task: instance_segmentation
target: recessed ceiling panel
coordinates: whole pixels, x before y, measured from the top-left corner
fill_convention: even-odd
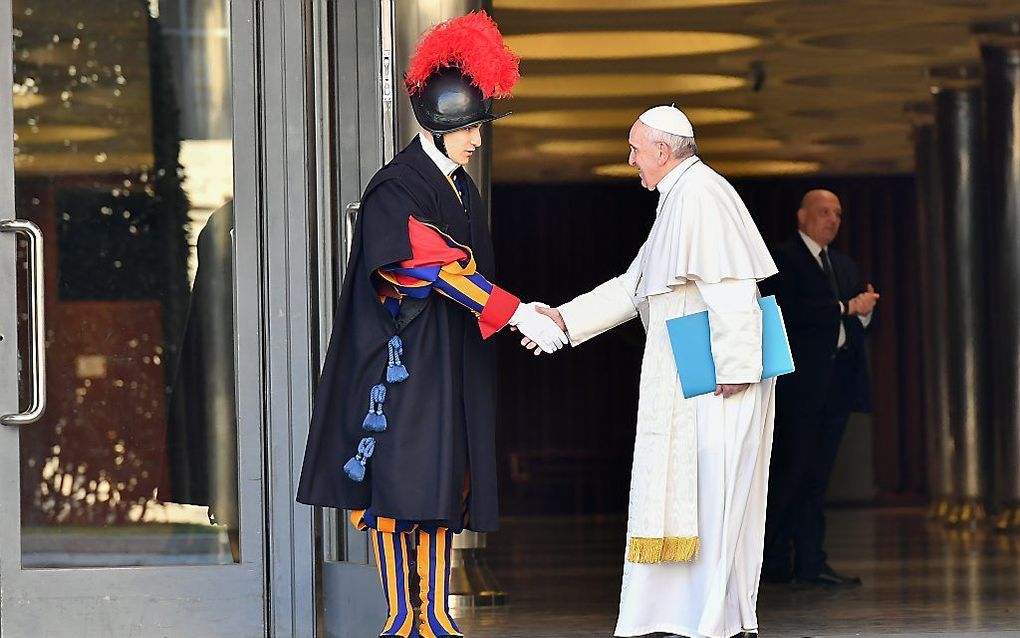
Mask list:
[[[621,137],[610,139],[557,139],[539,143],[536,149],[543,154],[561,156],[576,156],[605,157],[615,155],[623,156],[629,154],[629,147],[625,138]],[[703,138],[699,137],[697,141],[701,153],[712,153],[716,154],[753,152],[773,150],[782,147],[782,141],[774,139],[747,137],[746,138],[712,137]]]
[[[499,10],[503,9],[545,11],[629,11],[646,10],[685,9],[767,3],[775,0],[613,0],[494,0],[494,9]]]
[[[771,160],[721,160],[708,162],[712,168],[724,175],[733,177],[744,176],[792,175],[816,173],[821,167],[820,163],[809,161]],[[626,178],[637,178],[638,174],[636,168],[624,163],[595,166],[593,170],[594,175],[603,177]]]
[[[759,38],[735,33],[699,31],[591,31],[540,33],[506,36],[506,44],[525,60],[628,59],[685,56],[736,51],[755,47],[762,43]]]
[[[496,126],[502,128],[576,129],[598,129],[615,128],[627,131],[643,110],[639,108],[552,110],[515,113],[511,116],[497,121]],[[696,128],[701,125],[729,123],[745,121],[753,118],[753,113],[745,110],[724,108],[692,108],[684,110]]]
[[[514,91],[514,96],[518,98],[618,97],[659,95],[663,94],[682,95],[738,89],[747,85],[746,79],[741,77],[713,74],[608,74],[524,75]]]

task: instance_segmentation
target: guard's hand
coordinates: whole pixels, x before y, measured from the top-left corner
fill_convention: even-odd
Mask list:
[[[515,328],[524,335],[525,341],[529,341],[538,347],[542,352],[551,353],[561,348],[568,343],[567,337],[551,318],[537,311],[537,304],[521,304],[510,320],[510,325]],[[522,340],[522,345],[528,346]]]
[[[719,396],[721,395],[724,399],[729,398],[746,390],[749,386],[749,384],[721,384],[716,387],[714,395]]]
[[[534,304],[536,311],[551,318],[566,335],[566,325],[560,313],[557,309],[551,308],[545,304],[535,302]],[[527,349],[532,351],[536,356],[540,355],[542,351],[535,342],[526,337],[521,340],[521,345]],[[569,334],[567,336],[569,341]]]

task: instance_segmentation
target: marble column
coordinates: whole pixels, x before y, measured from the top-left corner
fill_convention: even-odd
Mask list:
[[[990,283],[991,334],[993,343],[991,367],[993,396],[991,410],[996,432],[996,493],[1000,514],[995,526],[1003,531],[1020,530],[1020,20],[1001,23],[978,25],[974,30],[980,44],[984,70],[985,122],[987,131],[988,185],[989,202],[988,215],[990,234],[988,244]]]
[[[930,70],[935,109],[935,128],[944,221],[947,276],[946,280],[950,415],[955,451],[957,501],[948,518],[950,524],[969,524],[986,518],[990,481],[990,447],[992,430],[987,411],[987,363],[986,348],[987,326],[986,300],[985,231],[987,215],[982,124],[983,110],[979,70],[975,67],[956,66]]]
[[[916,240],[919,248],[920,297],[922,322],[919,328],[921,333],[924,389],[923,393],[929,494],[931,501],[930,517],[945,521],[956,498],[955,443],[950,414],[947,316],[945,226],[941,197],[937,148],[932,103],[926,102],[909,106],[908,111],[912,120],[918,209],[918,224]]]

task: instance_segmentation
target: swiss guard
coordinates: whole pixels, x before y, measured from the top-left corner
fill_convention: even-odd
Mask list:
[[[485,12],[475,12],[437,25],[422,35],[404,80],[415,116],[423,131],[374,176],[364,192],[347,273],[316,398],[297,498],[301,503],[352,510],[351,523],[370,534],[389,611],[380,636],[462,637],[448,606],[452,535],[464,530],[495,531],[498,519],[494,422],[495,351],[485,340],[509,325],[551,353],[568,341],[552,321],[492,282],[494,259],[486,212],[477,187],[463,168],[481,143],[480,125],[505,116],[491,113],[493,98],[507,97],[519,78],[519,58],[505,45],[496,25]]]

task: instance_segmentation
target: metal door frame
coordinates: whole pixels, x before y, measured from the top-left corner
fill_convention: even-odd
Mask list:
[[[305,441],[310,401],[311,285],[308,233],[314,218],[313,141],[309,133],[309,2],[290,4],[231,0],[231,45],[234,123],[235,211],[257,211],[253,214],[237,214],[235,243],[239,429],[243,437],[239,445],[242,561],[240,565],[151,568],[20,570],[20,498],[0,500],[0,520],[11,521],[0,546],[0,567],[4,567],[3,598],[8,604],[36,608],[30,627],[5,626],[14,635],[138,635],[147,631],[167,635],[207,635],[212,624],[234,636],[312,636],[314,631],[314,539],[311,508],[296,505],[293,496],[301,460],[293,454]],[[15,314],[0,308],[0,406],[17,406],[17,344]],[[19,485],[18,430],[7,427],[0,430],[0,484]],[[15,283],[14,237],[0,233],[0,286],[10,291]],[[0,91],[0,139],[13,140],[12,91]],[[0,0],[0,38],[12,36],[12,0]],[[0,183],[14,184],[13,153],[6,149],[0,154]],[[0,218],[15,217],[13,189],[3,189]],[[10,47],[0,50],[0,68],[12,69],[12,52]],[[88,613],[77,617],[70,612],[83,601],[90,602]]]
[[[316,372],[327,349],[341,284],[347,268],[353,222],[362,191],[374,174],[395,153],[395,134],[393,40],[393,0],[320,0],[316,6],[316,56],[318,66],[316,110],[316,137],[324,141],[320,149],[316,253],[318,291]],[[318,635],[333,638],[359,638],[378,624],[385,613],[381,590],[366,534],[357,532],[347,523],[345,513],[329,508],[316,508],[318,565],[321,570],[318,591],[320,598]]]

